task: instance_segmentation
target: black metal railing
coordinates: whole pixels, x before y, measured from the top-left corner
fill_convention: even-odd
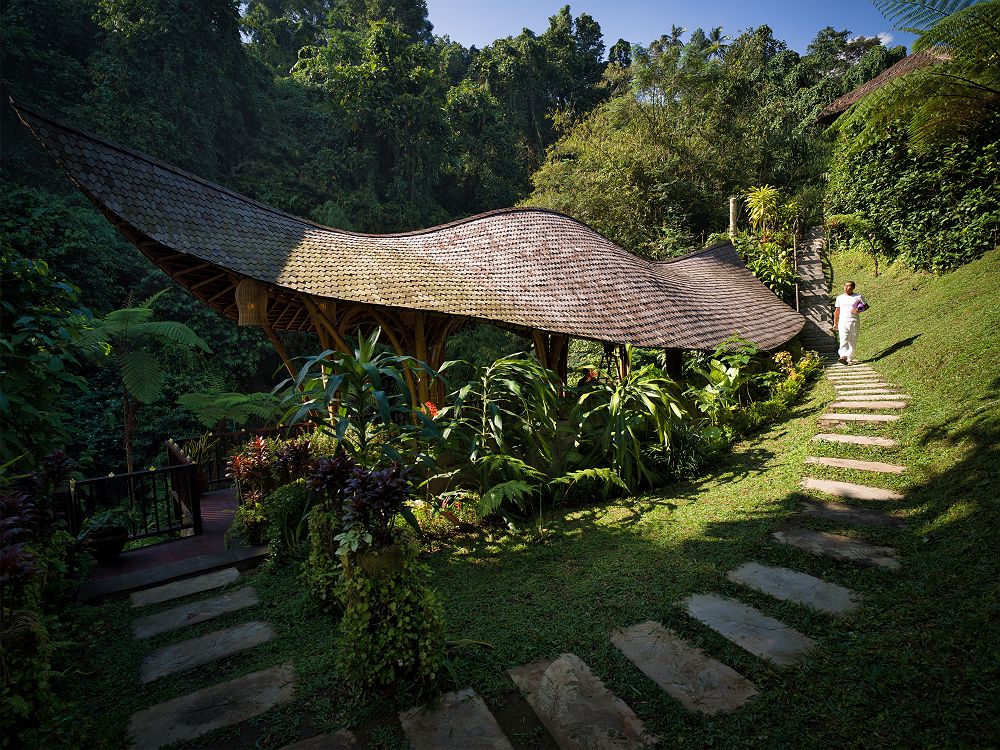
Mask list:
[[[194,535],[202,532],[200,494],[197,490],[194,465],[190,463],[179,463],[163,468],[89,478],[75,482],[71,490],[68,515],[70,527],[74,534],[79,533],[86,519],[103,510],[120,508],[130,516],[129,538],[138,539],[180,532],[192,528]]]

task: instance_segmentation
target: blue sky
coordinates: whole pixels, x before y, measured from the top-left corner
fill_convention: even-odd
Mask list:
[[[709,0],[679,2],[672,0],[579,0],[570,3],[574,16],[586,11],[600,23],[608,48],[620,37],[643,45],[670,31],[671,23],[687,28],[689,32],[700,26],[705,29],[721,25],[730,37],[749,27],[766,24],[772,27],[777,38],[785,40],[792,49],[803,52],[817,31],[827,25],[869,36],[885,33],[891,35],[890,44],[904,44],[910,48],[913,36],[892,29],[890,24],[869,0]],[[498,38],[518,34],[525,26],[540,34],[547,26],[547,19],[565,4],[565,0],[427,0],[430,20],[437,35],[447,35],[465,45],[483,46]]]

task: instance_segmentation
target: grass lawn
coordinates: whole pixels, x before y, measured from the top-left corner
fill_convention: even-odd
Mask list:
[[[552,747],[504,672],[514,666],[569,651],[581,657],[667,746],[800,747],[997,746],[1000,742],[1000,519],[998,515],[1000,466],[1000,250],[946,277],[919,276],[892,265],[876,281],[864,256],[845,254],[834,257],[835,289],[851,277],[872,305],[860,332],[860,357],[914,398],[898,422],[882,427],[849,429],[894,437],[902,443],[898,451],[809,442],[834,391],[828,381],[818,382],[787,420],[742,443],[702,480],[627,500],[559,510],[550,515],[543,544],[527,532],[456,537],[436,543],[426,557],[443,604],[450,638],[489,642],[493,649],[470,647],[453,653],[441,688],[473,686],[482,694],[517,748]],[[260,606],[136,645],[129,634],[134,611],[121,602],[80,609],[75,616],[88,633],[58,684],[64,700],[46,746],[119,747],[130,713],[171,697],[291,659],[300,677],[297,699],[254,722],[214,733],[184,747],[271,747],[342,726],[361,727],[371,747],[406,747],[392,713],[415,699],[360,700],[342,690],[332,660],[337,624],[313,609],[290,571],[263,568],[249,577],[262,597]],[[803,524],[897,547],[903,567],[895,571],[854,567],[774,544],[768,533],[795,512],[804,475],[904,489],[906,529],[851,528],[811,519]],[[640,673],[608,640],[611,630],[649,619],[658,620],[752,680],[762,694],[735,714],[707,718],[689,713]],[[816,639],[820,646],[797,668],[779,671],[686,616],[676,604],[682,597],[702,591],[732,595]],[[136,681],[139,663],[149,649],[252,618],[272,622],[280,637],[241,656],[141,687]],[[784,566],[851,587],[864,595],[862,608],[839,620],[761,595],[727,581],[724,573],[749,560]],[[863,458],[906,464],[906,474],[882,476],[803,463],[808,454]]]

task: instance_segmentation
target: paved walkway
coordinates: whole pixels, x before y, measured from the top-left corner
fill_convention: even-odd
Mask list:
[[[235,542],[231,548],[227,550],[224,537],[232,522],[237,503],[235,493],[231,488],[204,493],[201,502],[204,533],[123,552],[117,565],[96,567],[79,589],[78,598],[82,601],[92,601],[112,597],[178,579],[232,566],[244,568],[254,566],[267,556],[267,547],[245,547]]]

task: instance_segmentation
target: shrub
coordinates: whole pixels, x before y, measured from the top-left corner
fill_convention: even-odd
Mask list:
[[[257,507],[265,525],[264,538],[269,547],[273,558],[280,561],[302,557],[306,540],[308,514],[311,494],[305,479],[298,479],[290,483],[279,487],[266,495]]]
[[[427,586],[428,569],[417,561],[418,546],[408,536],[401,534],[397,538],[399,545],[390,565],[378,563],[379,552],[367,552],[355,555],[345,568],[339,593],[344,606],[337,657],[338,670],[352,685],[363,691],[393,688],[402,684],[425,685],[435,679],[443,663],[444,649],[444,629],[441,608],[434,593]],[[370,566],[366,560],[376,561]]]
[[[309,591],[320,603],[325,608],[333,608],[337,603],[337,590],[342,580],[342,569],[336,553],[338,543],[335,537],[340,533],[341,525],[339,514],[321,505],[315,505],[308,514],[308,556],[302,568],[301,578]]]

